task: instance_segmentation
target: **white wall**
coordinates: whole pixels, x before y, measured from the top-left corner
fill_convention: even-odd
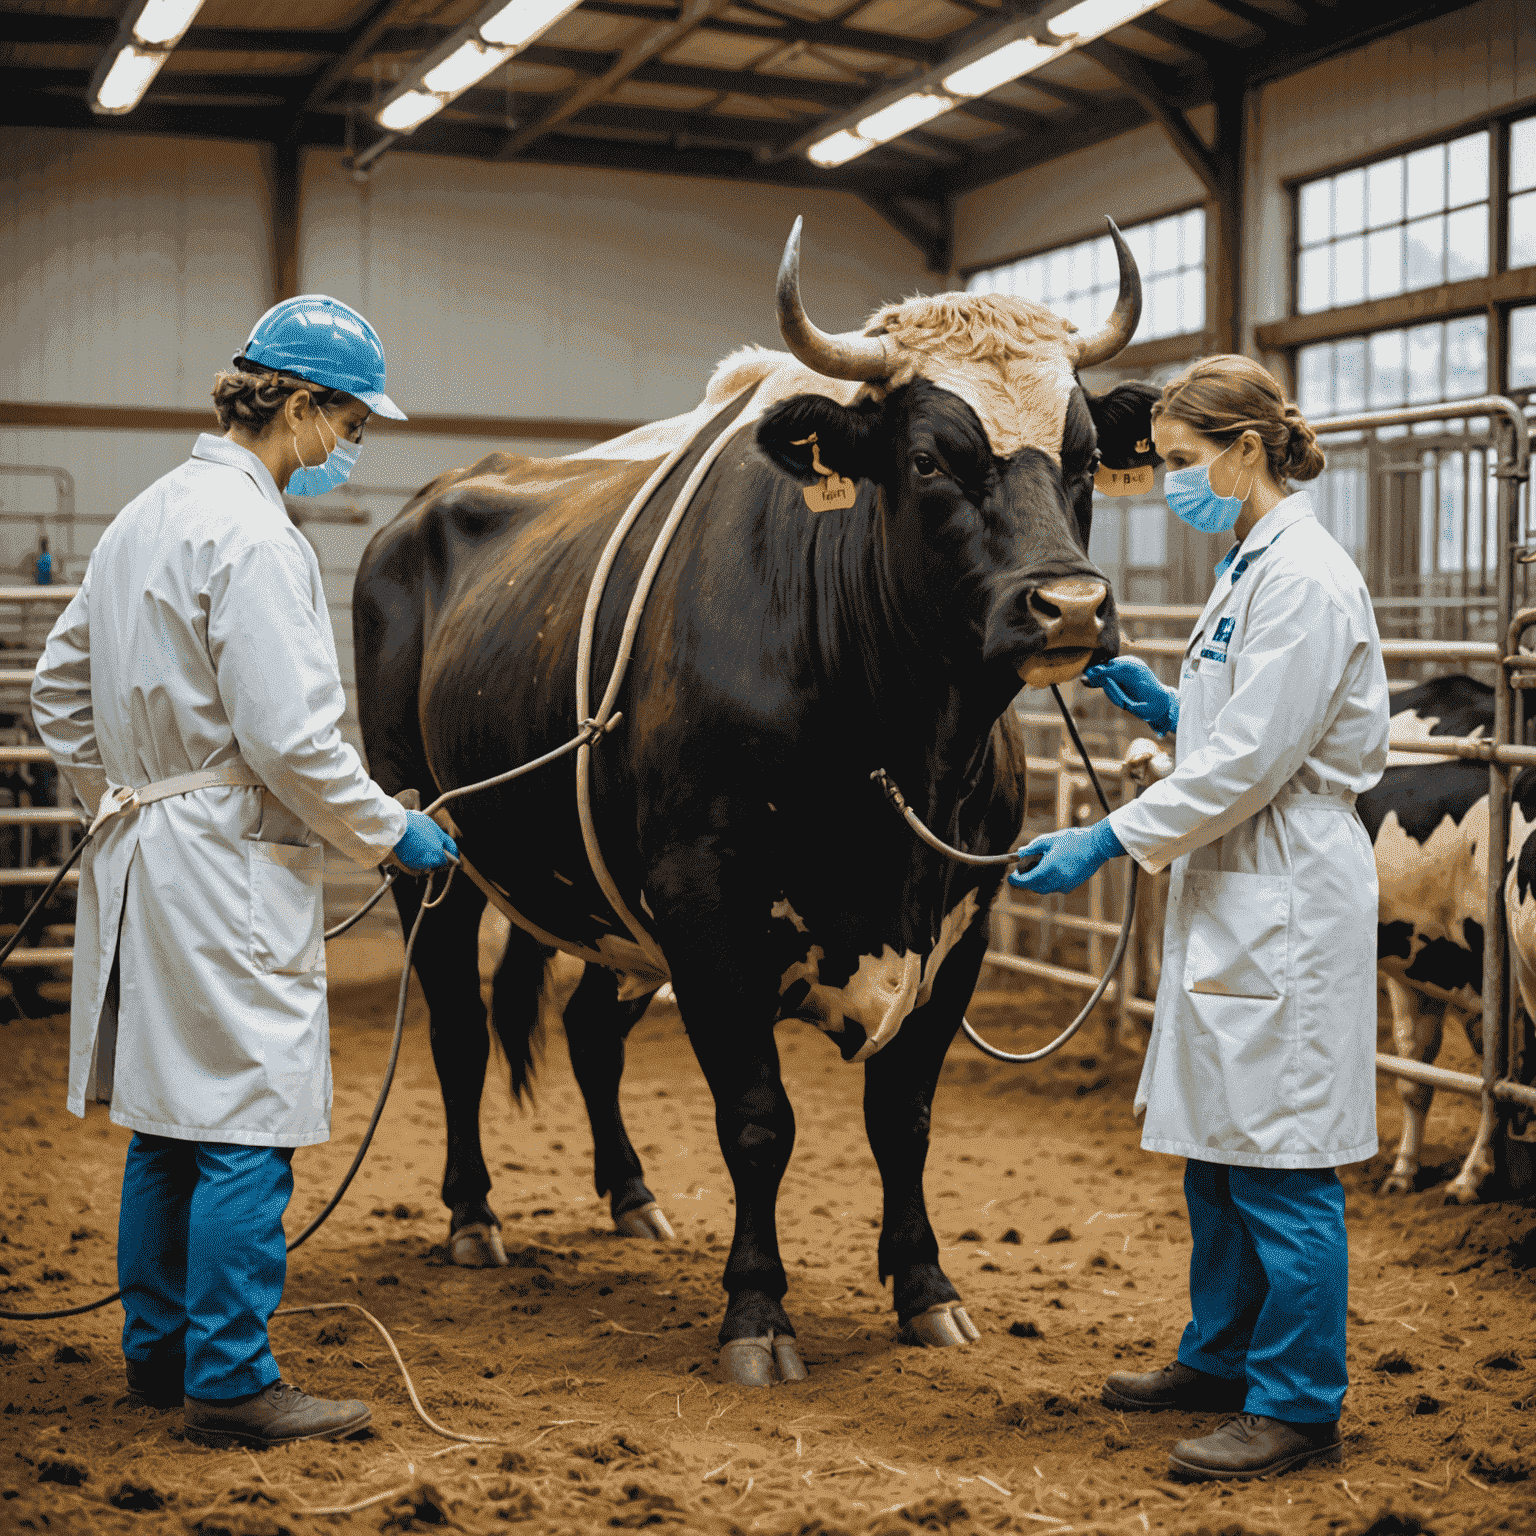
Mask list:
[[[806,303],[822,327],[837,330],[859,325],[880,302],[930,287],[918,253],[857,199],[841,194],[531,165],[492,165],[400,154],[387,158],[374,180],[357,186],[333,153],[315,153],[306,162],[301,281],[353,302],[376,324],[391,351],[402,408],[624,419],[656,418],[692,408],[716,360],[747,340],[777,345],[772,289],[780,251],[796,214],[806,215],[803,255]]]

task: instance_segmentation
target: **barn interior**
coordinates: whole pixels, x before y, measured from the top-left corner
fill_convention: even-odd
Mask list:
[[[1315,507],[1369,583],[1394,691],[1462,672],[1509,698],[1500,741],[1530,753],[1526,622],[1536,622],[1528,439],[1536,412],[1536,9],[1521,0],[676,0],[257,0],[0,0],[0,939],[79,842],[85,823],[31,723],[27,692],[44,640],[114,515],[214,428],[209,391],[263,310],[296,293],[330,293],[363,311],[382,334],[404,423],[375,418],[351,482],[286,506],[319,558],[348,701],[342,728],[359,748],[351,589],[365,546],[425,481],[492,452],[557,458],[695,408],[718,360],[747,343],[779,348],[772,291],[785,236],[804,217],[803,293],[823,329],[856,330],[883,302],[955,290],[1023,295],[1092,330],[1115,303],[1111,216],[1138,258],[1145,304],[1135,341],[1084,384],[1169,380],[1197,357],[1235,351],[1260,360],[1327,435]],[[1440,1208],[1476,1130],[1481,1078],[1519,1055],[1513,1013],[1479,1052],[1448,1028],[1428,1153],[1407,1205],[1376,1195],[1403,1119],[1395,1077],[1380,1077],[1382,1154],[1350,1184],[1374,1276],[1358,1349],[1372,1423],[1362,1471],[1234,1504],[1147,1492],[1152,1441],[1082,1403],[1081,1349],[1151,1359],[1172,1334],[1114,1292],[1125,1249],[1097,1240],[1122,1198],[1152,1254],[1140,1290],[1179,1295],[1176,1180],[1150,1173],[1131,1204],[1131,1092],[1159,981],[1160,908],[1148,908],[1083,1050],[1018,1096],[1007,1073],[953,1053],[943,1081],[959,1108],[935,1155],[963,1198],[940,1241],[976,1259],[992,1328],[1034,1355],[1017,1381],[923,1358],[892,1379],[868,1263],[821,1277],[852,1343],[816,1345],[858,1384],[836,1399],[719,1421],[707,1386],[692,1425],[686,1341],[584,1278],[586,1136],[567,1076],[537,1115],[496,1101],[497,1147],[530,1212],[498,1352],[528,1355],[531,1393],[469,1360],[478,1275],[442,1268],[436,1186],[441,1130],[420,1040],[357,1251],[306,1270],[305,1300],[347,1296],[376,1308],[375,1274],[408,1276],[410,1327],[441,1334],[446,1413],[486,1435],[510,1412],[508,1445],[441,1476],[407,1404],[393,1467],[352,1448],[327,1471],[212,1472],[156,1450],[138,1471],[108,1446],[143,1431],[91,1403],[114,1360],[107,1312],[72,1365],[64,1326],[0,1325],[0,1391],[19,1405],[0,1433],[21,1454],[0,1505],[72,1530],[330,1528],[314,1508],[366,1500],[389,1483],[416,1491],[357,1513],[358,1527],[413,1529],[449,1517],[468,1530],[589,1528],[586,1505],[546,1485],[579,1468],[613,1522],[717,1530],[1166,1530],[1444,1532],[1535,1529],[1528,1322],[1535,1248],[1514,1200],[1459,1215]],[[40,1280],[25,1265],[110,1282],[109,1190],[81,1217],[49,1168],[83,1132],[62,1113],[75,872],[0,972],[0,1031],[20,1052],[0,1113],[16,1153],[0,1204],[27,1260],[0,1264],[20,1304],[83,1299],[89,1286]],[[1045,1042],[1102,973],[1120,926],[1125,877],[1109,870],[1076,896],[999,901],[977,1017],[1017,1050]],[[1164,505],[1160,470],[1151,491],[1095,503],[1090,555],[1114,585],[1130,647],[1170,680],[1228,537],[1193,531]],[[402,946],[387,902],[332,954],[348,1132],[365,1123]],[[1029,831],[1085,823],[1097,804],[1047,692],[1026,689],[1015,703],[1030,754]],[[692,1101],[647,1133],[658,1146],[709,1143],[700,1183],[676,1175],[688,1252],[710,1284],[730,1218],[725,1170]],[[1142,728],[1071,684],[1063,690],[1112,796],[1136,792],[1121,759]],[[826,1137],[858,1109],[808,1033],[789,1053]],[[929,1392],[988,1405],[985,1433],[941,1422],[950,1457],[915,1498]],[[666,1097],[681,1025],[658,1003],[637,1040],[636,1092]],[[829,1197],[806,1178],[802,1240],[877,1221],[878,1193]],[[605,1247],[600,1279],[622,1293],[630,1270],[675,1311],[668,1250],[629,1263]],[[94,1450],[49,1481],[31,1430],[71,1420]],[[374,889],[374,874],[330,853],[326,919],[335,923]],[[980,1214],[1005,1165],[1036,1181],[1006,1223]],[[362,1327],[351,1346],[376,1389],[407,1401]],[[713,1297],[697,1274],[682,1286],[711,1338]],[[110,1184],[117,1131],[80,1165]],[[313,1164],[316,1192],[346,1164],[339,1141]],[[637,1337],[662,1341],[621,1372],[609,1357]],[[1030,1144],[1029,1117],[1061,1112],[1046,1143]],[[353,1370],[343,1331],[320,1369]],[[1051,1165],[1088,1156],[1057,1192]],[[522,1337],[547,1302],[547,1338]]]

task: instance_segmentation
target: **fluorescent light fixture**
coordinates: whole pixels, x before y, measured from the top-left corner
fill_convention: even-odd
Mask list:
[[[132,26],[132,36],[137,43],[154,46],[169,46],[178,41],[190,25],[201,6],[203,0],[148,0]]]
[[[476,39],[469,39],[423,75],[422,84],[427,91],[450,97],[457,95],[486,76],[511,55],[511,48],[488,48]]]
[[[109,113],[126,113],[137,104],[169,55],[163,52],[148,52],[130,45],[120,50],[93,98],[93,105],[101,111]]]
[[[487,44],[515,49],[526,45],[575,8],[581,0],[512,0],[479,25],[479,35]]]
[[[857,135],[875,143],[884,143],[952,109],[955,103],[946,97],[924,93],[914,93],[900,99],[860,120],[856,128]]]
[[[1077,4],[1049,20],[1046,25],[1051,34],[1059,38],[1071,38],[1078,42],[1090,41],[1157,8],[1164,0],[1082,0]]]
[[[414,128],[440,110],[445,103],[441,97],[417,90],[409,90],[388,102],[377,114],[377,120],[381,127],[396,133],[406,132]]]
[[[577,7],[581,0],[516,0],[499,4],[491,0],[439,47],[418,61],[375,115],[376,122],[387,131],[398,134],[411,131],[508,60],[515,53]],[[189,3],[189,0],[148,0],[151,4]]]
[[[1008,43],[943,78],[943,88],[958,96],[969,97],[981,96],[1042,66],[1066,51],[1065,46],[1048,46],[1031,37],[1023,37]]]
[[[811,145],[806,152],[809,159],[821,166],[830,168],[842,165],[875,147],[874,141],[861,137],[850,130],[841,130]]]

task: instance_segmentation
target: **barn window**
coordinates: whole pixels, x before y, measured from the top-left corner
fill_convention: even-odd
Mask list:
[[[1536,115],[1510,124],[1510,154],[1509,169],[1510,195],[1508,211],[1508,267],[1514,268],[1536,264]]]
[[[1130,226],[1122,231],[1141,272],[1145,302],[1136,340],[1145,341],[1199,332],[1205,329],[1205,213],[1201,207]],[[1043,304],[1089,333],[1101,327],[1118,294],[1118,270],[1112,241],[1106,236],[1060,246],[972,273],[967,284],[968,292],[1013,294]]]
[[[1536,388],[1536,305],[1511,310],[1509,321],[1509,385],[1511,389],[1524,391]]]
[[[1435,402],[1484,393],[1487,385],[1487,318],[1483,314],[1310,345],[1297,350],[1297,402],[1305,416],[1317,417]]]
[[[1307,314],[1488,274],[1490,135],[1486,129],[1301,184],[1297,196],[1297,311]]]

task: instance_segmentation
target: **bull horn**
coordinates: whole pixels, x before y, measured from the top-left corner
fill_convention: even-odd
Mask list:
[[[1114,357],[1128,345],[1136,330],[1142,311],[1141,281],[1135,259],[1112,218],[1105,217],[1116,249],[1119,272],[1119,294],[1110,318],[1104,329],[1080,341],[1077,363],[1079,368],[1094,366]]]
[[[889,377],[895,362],[885,337],[870,337],[854,332],[830,336],[809,321],[801,301],[799,280],[800,246],[803,219],[797,216],[785,247],[777,277],[776,300],[778,327],[787,347],[798,360],[824,376],[846,380],[872,382]]]

